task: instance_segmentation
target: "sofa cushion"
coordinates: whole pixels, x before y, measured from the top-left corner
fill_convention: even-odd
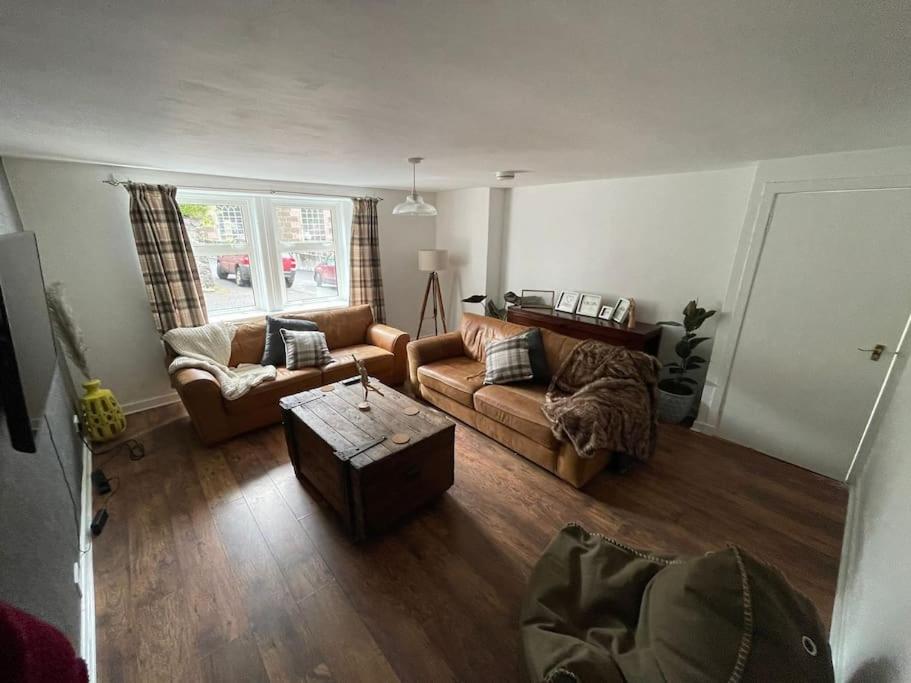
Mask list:
[[[278,402],[282,397],[317,387],[322,385],[322,374],[318,368],[307,368],[299,370],[289,370],[283,367],[277,367],[277,379],[259,384],[243,396],[234,400],[223,400],[226,413],[238,415],[261,410],[264,406],[273,407],[277,410]]]
[[[459,330],[462,337],[464,354],[475,360],[484,361],[484,349],[487,341],[504,338],[527,332],[531,328],[472,313],[463,313]],[[555,373],[572,351],[582,341],[547,329],[540,329],[545,355],[550,373]]]
[[[563,364],[573,351],[583,340],[566,336],[550,330],[545,329],[541,329],[541,334],[544,350],[548,365],[550,374],[556,374]]]
[[[472,396],[483,385],[485,368],[484,364],[462,356],[458,356],[438,361],[419,367],[418,374],[419,381],[430,388],[470,408],[474,407]]]
[[[485,384],[509,384],[533,379],[528,340],[523,334],[501,340],[488,341],[485,351],[485,365],[486,369],[484,381]]]
[[[490,341],[508,338],[527,332],[530,328],[486,316],[468,313],[463,313],[459,330],[462,336],[464,350],[464,354],[473,360],[484,362],[486,358],[485,353],[486,345]]]
[[[284,365],[286,357],[285,350],[285,344],[281,334],[282,329],[298,331],[318,331],[318,326],[311,321],[292,318],[287,318],[272,316],[266,316],[265,346],[262,358],[260,362],[263,365]]]
[[[294,331],[286,329],[280,329],[281,338],[283,339],[285,348],[285,364],[288,369],[294,370],[312,367],[322,368],[333,361],[327,346],[324,333],[316,331]]]
[[[546,390],[544,386],[532,384],[506,386],[500,385],[488,385],[478,390],[474,395],[474,408],[480,413],[518,432],[548,448],[555,450],[559,449],[560,444],[552,433],[550,424],[541,410]]]
[[[294,318],[305,318],[317,324],[320,331],[325,332],[328,346],[332,350],[365,343],[367,330],[374,321],[371,306],[366,304],[349,307],[287,316]]]
[[[376,346],[364,344],[357,344],[333,350],[329,353],[333,361],[322,368],[323,374],[323,383],[327,384],[354,376],[358,373],[352,355],[356,356],[358,360],[363,361],[371,375],[382,375],[387,376],[392,372],[394,365],[394,354]]]
[[[260,321],[238,323],[234,325],[235,331],[231,347],[232,347],[229,365],[233,367],[242,363],[259,364],[263,356],[265,345],[265,335],[266,325],[264,320]]]
[[[330,350],[365,343],[367,330],[373,323],[373,317],[370,305],[365,304],[338,309],[300,313],[282,313],[283,318],[311,321],[317,325],[319,330],[325,333],[327,344]],[[231,358],[228,365],[235,366],[241,363],[260,364],[265,348],[266,325],[265,318],[252,322],[235,323],[236,330],[232,344]]]
[[[549,382],[551,374],[540,328],[532,328],[520,335],[528,340],[529,357],[532,369],[533,379],[538,382]]]
[[[432,404],[446,412],[525,458],[551,472],[555,472],[558,456],[557,452],[489,417],[422,384],[420,388],[420,396]]]

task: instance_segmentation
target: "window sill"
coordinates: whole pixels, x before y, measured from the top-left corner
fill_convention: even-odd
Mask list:
[[[302,314],[310,312],[345,308],[349,306],[348,300],[333,298],[319,301],[289,306],[283,309],[274,311],[252,310],[214,315],[209,316],[209,322],[225,322],[237,324],[248,322],[258,322],[263,320],[267,315],[280,316],[288,314]]]

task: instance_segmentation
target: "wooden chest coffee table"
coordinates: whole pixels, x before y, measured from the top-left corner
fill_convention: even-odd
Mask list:
[[[388,527],[404,516],[447,490],[454,483],[454,423],[433,408],[426,407],[373,379],[371,383],[383,393],[370,392],[367,412],[357,407],[365,399],[360,383],[346,385],[339,382],[283,398],[280,402],[289,454],[297,477],[309,481],[336,511],[355,540],[361,540]],[[409,437],[407,443],[395,443],[404,440],[403,435]]]

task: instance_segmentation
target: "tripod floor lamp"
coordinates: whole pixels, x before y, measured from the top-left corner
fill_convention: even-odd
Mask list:
[[[420,338],[423,324],[426,318],[428,299],[432,300],[434,335],[439,333],[437,317],[439,317],[442,324],[443,332],[447,332],[446,319],[438,272],[447,268],[448,254],[447,250],[418,250],[418,266],[420,271],[429,273],[421,308],[417,337]]]

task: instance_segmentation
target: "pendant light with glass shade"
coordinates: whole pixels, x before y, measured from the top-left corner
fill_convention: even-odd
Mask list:
[[[423,161],[423,157],[413,157],[408,159],[413,168],[413,182],[412,193],[408,195],[405,200],[394,207],[392,211],[393,215],[434,216],[438,214],[437,209],[432,205],[424,201],[421,195],[416,193],[416,166]]]

